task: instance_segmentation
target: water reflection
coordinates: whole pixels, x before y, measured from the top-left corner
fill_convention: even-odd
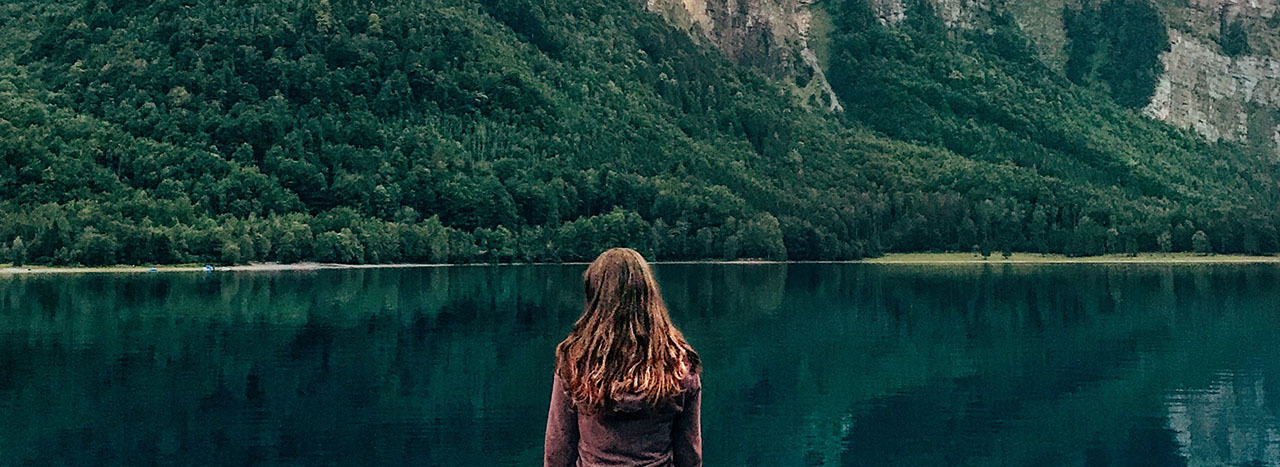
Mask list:
[[[708,465],[1280,465],[1280,352],[1274,344],[1280,335],[1280,270],[1269,266],[1088,266],[662,265],[657,272],[676,319],[707,362],[704,423]],[[553,349],[580,311],[580,266],[529,266],[287,273],[104,275],[0,278],[0,418],[0,457],[20,463],[82,465],[191,464],[324,465],[532,465],[539,459]]]
[[[1171,394],[1167,403],[1168,421],[1183,452],[1198,465],[1280,465],[1280,425],[1277,421],[1277,409],[1280,405],[1275,378],[1269,378],[1257,369],[1239,371],[1221,371],[1209,387],[1195,390],[1177,390]]]

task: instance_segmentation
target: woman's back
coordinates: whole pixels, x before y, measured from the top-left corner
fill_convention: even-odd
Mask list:
[[[553,387],[551,408],[548,418],[544,466],[678,466],[701,466],[701,439],[700,420],[701,388],[700,377],[696,374],[690,374],[682,380],[683,393],[654,407],[650,407],[642,395],[629,394],[614,403],[612,409],[599,410],[592,412],[576,410],[560,377],[556,375]]]
[[[585,311],[556,350],[556,367],[546,433],[544,466],[701,466],[700,407],[701,403],[700,358],[671,321],[650,266],[637,251],[617,247],[601,254],[584,272]]]

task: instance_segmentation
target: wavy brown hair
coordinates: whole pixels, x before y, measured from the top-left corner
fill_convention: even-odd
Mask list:
[[[619,394],[642,394],[649,406],[654,407],[682,391],[681,381],[690,374],[700,372],[700,358],[671,321],[654,275],[649,265],[637,251],[625,248],[613,248],[599,255],[582,276],[586,298],[583,315],[577,320],[568,336],[556,349],[556,371],[576,405],[589,411],[611,407]]]

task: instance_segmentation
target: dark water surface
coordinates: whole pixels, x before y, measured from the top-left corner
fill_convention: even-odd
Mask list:
[[[1280,268],[1274,266],[1021,266],[993,265],[933,267],[874,265],[661,265],[657,272],[676,321],[703,356],[705,452],[708,466],[881,465],[1276,465],[1280,461]],[[539,465],[555,345],[580,312],[581,266],[516,266],[304,272],[0,277],[0,465]]]

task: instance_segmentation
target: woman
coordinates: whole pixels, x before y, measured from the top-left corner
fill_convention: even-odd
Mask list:
[[[556,348],[556,367],[546,431],[544,466],[701,466],[700,395],[700,358],[672,323],[650,266],[637,251],[616,247],[601,254],[584,272],[585,310],[566,339]]]

